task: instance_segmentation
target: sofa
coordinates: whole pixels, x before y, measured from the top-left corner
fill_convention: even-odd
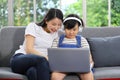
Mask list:
[[[81,31],[77,34],[80,34],[86,38],[87,39],[90,46],[91,53],[95,64],[94,69],[94,73],[95,80],[120,80],[120,58],[119,60],[120,54],[120,46],[119,48],[120,42],[120,37],[119,39],[120,33],[120,27],[98,27],[96,28],[84,28],[82,32]],[[7,26],[8,27],[1,28],[0,33],[0,80],[28,80],[26,76],[24,75],[19,74],[15,73],[12,72],[10,66],[10,59],[13,54],[14,54],[15,50],[17,50],[18,49],[20,44],[22,44],[24,39],[24,35],[25,27],[21,27]],[[66,76],[64,80],[79,80],[78,76],[74,74],[73,74]],[[61,29],[59,32],[59,36],[60,35],[64,33]]]

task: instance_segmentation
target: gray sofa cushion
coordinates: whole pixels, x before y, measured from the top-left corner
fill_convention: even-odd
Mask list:
[[[64,80],[81,80],[78,75],[74,74],[70,75],[69,75],[64,78]]]
[[[116,66],[120,66],[120,36],[115,36],[113,37],[103,37],[99,38],[101,37],[97,38],[87,38],[88,42],[90,46],[91,51],[93,58],[93,59],[95,63],[95,67],[105,67]]]
[[[15,50],[16,50],[20,47],[18,46],[23,43],[24,37],[24,33],[25,27],[5,27],[7,28],[2,28],[0,32],[0,64],[1,62],[0,67],[7,67],[11,65],[9,65],[11,56],[14,54]]]
[[[26,76],[20,74],[14,73],[13,73],[9,67],[0,67],[0,79],[11,79],[24,80],[28,80]]]
[[[95,68],[95,70],[94,74],[95,80],[100,80],[101,79],[106,80],[110,79],[109,80],[120,80],[120,67],[104,67],[100,68]],[[114,79],[112,79],[112,78],[113,78]]]
[[[120,27],[92,27],[88,28],[90,27],[87,27],[83,28],[83,29],[82,33],[78,33],[81,35],[87,38],[94,37],[111,37],[115,36],[120,35]]]

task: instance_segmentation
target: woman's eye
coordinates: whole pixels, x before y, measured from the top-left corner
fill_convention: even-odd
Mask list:
[[[52,24],[54,26],[57,24]]]

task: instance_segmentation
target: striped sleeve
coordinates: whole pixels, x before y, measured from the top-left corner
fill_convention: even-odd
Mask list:
[[[58,46],[58,44],[59,38],[55,38],[57,39],[54,39],[52,44],[52,48],[57,48]]]
[[[84,37],[81,37],[81,47],[85,48],[89,48],[89,45],[87,41]]]

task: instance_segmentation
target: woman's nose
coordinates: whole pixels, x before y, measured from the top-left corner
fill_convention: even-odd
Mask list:
[[[56,26],[55,28],[56,32],[58,29]]]
[[[58,26],[56,26],[55,29],[56,30],[60,29],[60,27]]]

